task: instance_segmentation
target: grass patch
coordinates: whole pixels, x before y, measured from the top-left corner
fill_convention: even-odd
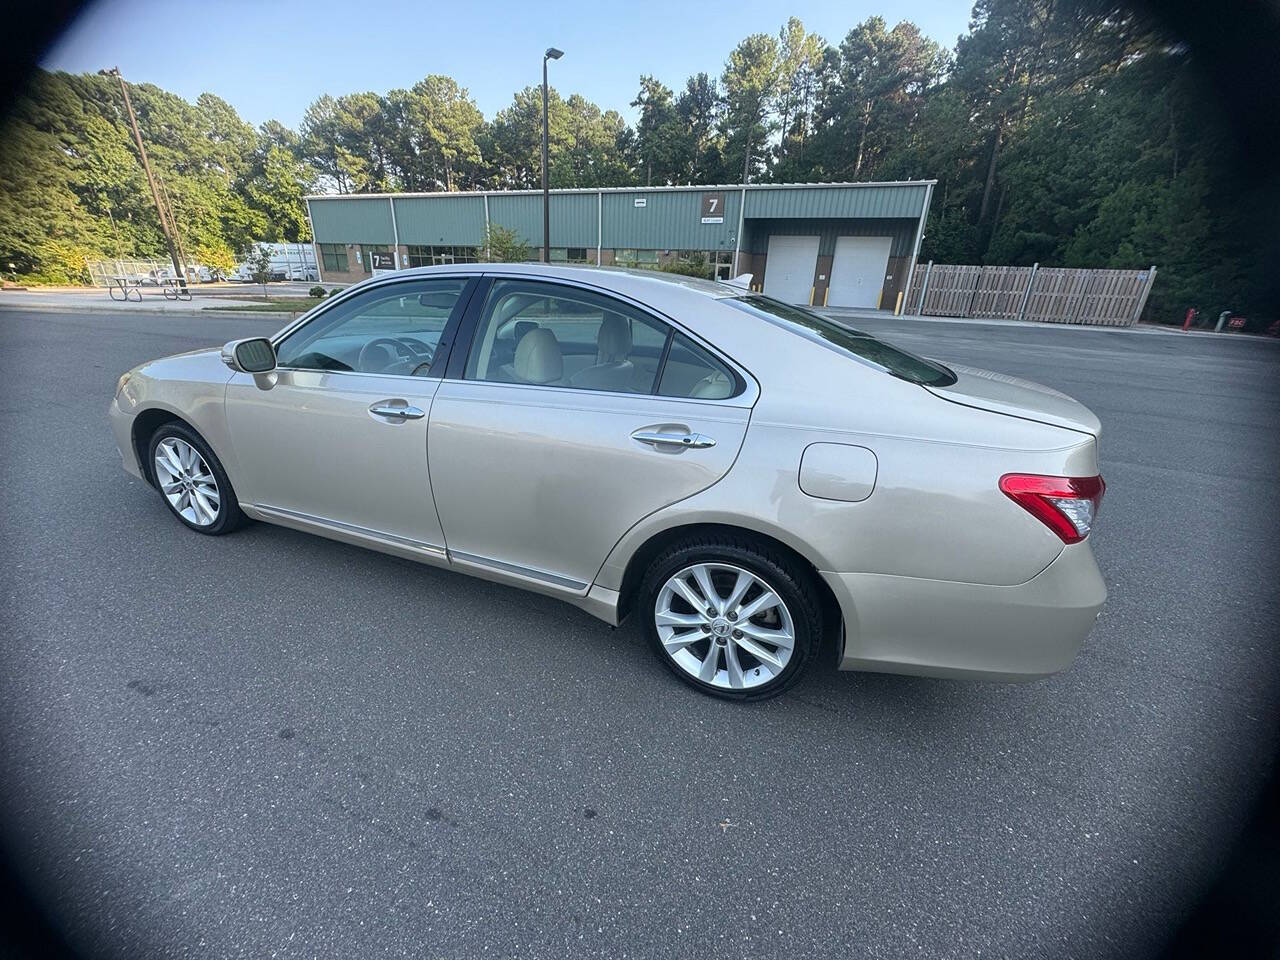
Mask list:
[[[311,298],[294,298],[262,301],[261,298],[254,298],[259,301],[249,304],[242,304],[208,307],[203,309],[211,311],[241,311],[264,312],[303,312],[310,309],[321,302],[321,298]]]

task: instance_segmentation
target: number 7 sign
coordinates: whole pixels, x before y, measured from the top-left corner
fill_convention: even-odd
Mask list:
[[[706,224],[724,223],[724,211],[725,196],[724,192],[709,192],[702,195],[701,214],[701,223]]]

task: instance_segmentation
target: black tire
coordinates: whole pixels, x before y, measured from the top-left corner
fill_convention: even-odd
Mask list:
[[[215,536],[232,532],[245,524],[248,519],[241,510],[233,488],[221,463],[203,438],[192,428],[181,422],[172,421],[163,424],[152,434],[147,447],[148,453],[147,470],[165,505],[177,519],[190,529],[202,534]],[[220,500],[217,518],[211,523],[202,525],[192,522],[178,511],[161,490],[155,460],[158,446],[167,438],[178,438],[191,445],[198,452],[210,469],[216,482]]]
[[[644,619],[644,627],[655,656],[679,679],[701,692],[721,698],[740,701],[764,700],[781,694],[798,680],[820,646],[824,635],[822,607],[812,572],[789,555],[746,536],[715,536],[684,541],[662,552],[650,565],[640,587],[635,608]],[[732,689],[704,682],[681,668],[663,646],[654,617],[660,591],[670,578],[687,567],[700,563],[725,563],[747,570],[767,583],[786,605],[794,625],[794,644],[790,658],[777,676],[755,687]]]

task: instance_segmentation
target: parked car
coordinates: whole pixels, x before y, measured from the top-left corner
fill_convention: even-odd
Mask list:
[[[523,264],[451,266],[407,270],[365,281],[322,303],[272,337],[241,340],[144,364],[121,377],[109,414],[125,468],[154,486],[178,520],[200,534],[227,534],[251,517],[559,597],[612,624],[630,615],[639,619],[659,660],[688,685],[717,696],[753,700],[785,690],[829,642],[842,668],[985,678],[1030,678],[1069,666],[1106,599],[1088,538],[1104,490],[1097,459],[1098,420],[1086,407],[1051,389],[1009,377],[925,360],[815,313],[734,286],[657,272]]]

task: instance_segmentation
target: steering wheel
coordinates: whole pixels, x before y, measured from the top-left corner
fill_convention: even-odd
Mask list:
[[[420,361],[410,372],[409,376],[417,376],[425,368],[429,369],[434,359],[435,351],[429,344],[412,337],[404,337],[400,340],[412,349]]]
[[[411,348],[395,339],[390,337],[378,337],[369,341],[361,348],[357,361],[357,369],[363,372],[380,372],[369,369],[374,357],[374,348],[390,347],[394,354],[392,360],[382,365],[379,370],[384,369],[397,359],[411,359],[415,356]]]
[[[383,371],[397,361],[418,361],[409,375],[416,375],[424,366],[429,368],[434,356],[434,349],[424,342],[414,337],[378,337],[363,345],[357,360],[357,368],[364,372],[381,372],[367,369],[374,359],[374,348],[391,347],[395,352],[395,357],[382,366]]]

